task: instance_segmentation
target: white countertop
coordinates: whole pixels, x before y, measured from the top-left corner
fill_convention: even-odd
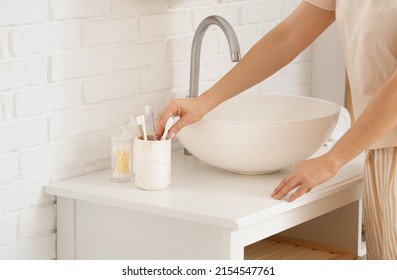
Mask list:
[[[110,178],[110,169],[58,182],[53,183],[46,187],[46,192],[53,195],[149,213],[234,229],[240,229],[274,216],[294,209],[339,192],[345,191],[361,181],[363,176],[363,156],[358,157],[342,168],[334,178],[312,190],[292,203],[271,199],[270,194],[280,181],[291,169],[283,170],[277,173],[269,175],[237,175],[208,165],[192,156],[185,156],[182,150],[172,153],[172,182],[169,188],[159,191],[144,191],[136,188],[133,182],[125,183],[111,183]]]

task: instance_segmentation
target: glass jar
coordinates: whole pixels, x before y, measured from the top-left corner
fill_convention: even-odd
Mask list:
[[[131,181],[133,177],[132,166],[132,151],[133,133],[128,130],[126,126],[123,126],[113,132],[111,138],[111,172],[112,170],[111,179],[114,182],[127,182]]]

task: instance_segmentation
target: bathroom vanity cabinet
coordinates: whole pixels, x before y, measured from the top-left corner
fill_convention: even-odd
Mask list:
[[[363,168],[362,157],[358,157],[342,168],[335,177],[292,203],[271,199],[270,194],[279,182],[290,170],[285,170],[269,175],[257,175],[253,176],[233,174],[206,164],[194,157],[184,155],[182,151],[175,151],[172,156],[172,182],[169,188],[159,191],[144,191],[136,188],[134,183],[111,183],[110,178],[110,170],[103,171],[54,183],[46,187],[46,192],[57,196],[57,259],[243,259],[245,246],[266,238],[277,233],[287,236],[335,246],[356,252],[360,255],[361,241],[361,215]]]

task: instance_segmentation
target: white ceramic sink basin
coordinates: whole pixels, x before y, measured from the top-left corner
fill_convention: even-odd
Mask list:
[[[340,109],[338,105],[327,101],[313,98],[293,96],[249,94],[244,94],[226,101],[211,111],[200,121],[186,127],[179,132],[177,136],[181,143],[196,157],[209,164],[235,173],[250,174],[261,174],[272,173],[295,164],[299,161],[307,158],[317,151],[328,138],[332,132],[337,122]]]

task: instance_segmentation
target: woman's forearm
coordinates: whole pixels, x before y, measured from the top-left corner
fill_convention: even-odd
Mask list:
[[[290,62],[317,38],[334,20],[334,13],[320,9],[303,1],[292,14],[286,19],[267,34],[253,46],[238,64],[206,92],[201,95],[207,99],[207,106],[211,109],[226,100],[246,90],[271,76]]]
[[[334,146],[328,154],[333,160],[339,168],[343,165],[368,148],[393,128],[397,126],[397,69],[386,83],[380,88],[361,115],[348,131],[345,134]]]
[[[211,99],[215,104],[219,104],[227,99],[236,95],[259,83],[273,74],[289,63],[298,53],[298,51],[293,50],[291,46],[287,41],[287,36],[286,32],[282,31],[280,27],[276,27],[261,39],[256,45],[252,47],[237,65],[228,73],[223,77],[211,88],[202,95],[211,94]]]

